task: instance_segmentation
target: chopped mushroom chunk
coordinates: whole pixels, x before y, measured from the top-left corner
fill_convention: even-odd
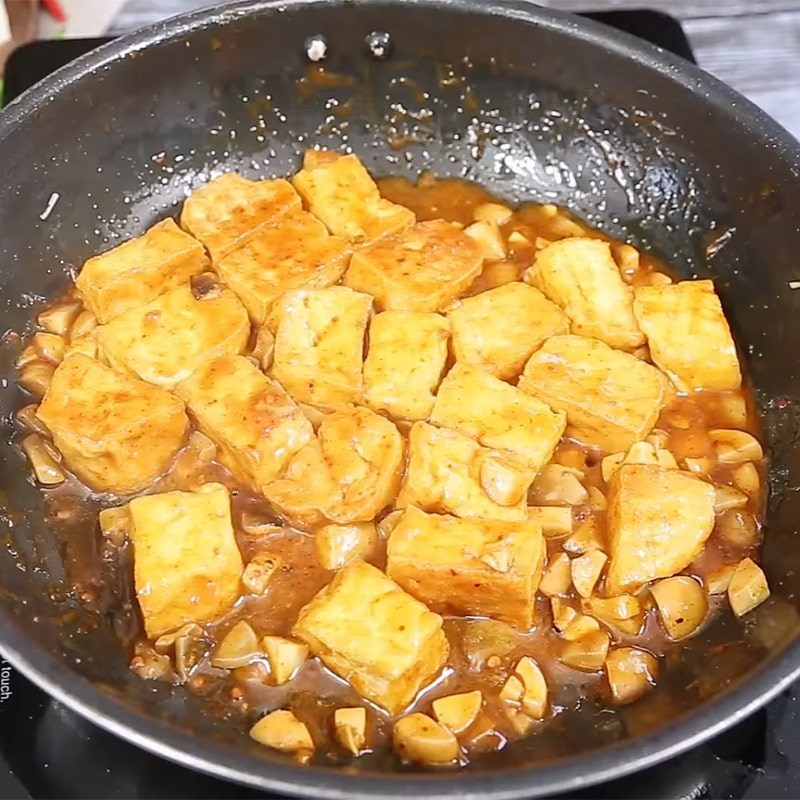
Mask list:
[[[362,707],[354,707],[350,708],[338,708],[334,713],[334,721],[335,735],[338,743],[356,757],[364,751],[366,744],[366,724],[367,718],[366,709]]]
[[[256,723],[250,730],[250,736],[256,741],[266,746],[283,751],[294,753],[307,759],[315,748],[308,727],[295,716],[290,710],[277,710],[268,714]]]
[[[453,733],[423,713],[413,713],[400,719],[395,723],[393,734],[394,744],[399,756],[406,761],[435,765],[447,765],[459,759],[460,751],[457,739]]]
[[[455,734],[461,734],[475,721],[482,706],[483,698],[480,690],[446,696],[434,700],[432,704],[433,712],[438,722]]]

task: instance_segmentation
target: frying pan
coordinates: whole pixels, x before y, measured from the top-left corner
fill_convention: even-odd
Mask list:
[[[13,336],[3,346],[1,461],[0,646],[8,661],[58,699],[99,725],[163,756],[231,780],[289,794],[322,797],[401,796],[503,798],[554,794],[620,776],[675,755],[745,717],[795,679],[800,669],[800,619],[795,580],[800,571],[800,452],[794,446],[798,431],[800,295],[789,286],[800,270],[800,146],[783,129],[734,92],[680,59],[601,25],[515,0],[349,0],[254,0],[181,17],[116,40],[60,70],[10,105],[0,119],[0,150],[5,178],[0,187],[0,302],[3,329],[26,329],[43,300],[67,286],[69,272],[89,256],[176,212],[187,192],[224,168],[263,178],[295,171],[302,151],[312,145],[354,150],[375,173],[417,176],[421,170],[473,179],[508,201],[544,201],[565,204],[581,217],[666,259],[683,275],[714,277],[741,347],[743,364],[756,393],[770,450],[771,492],[763,557],[773,596],[741,624],[725,616],[667,659],[662,686],[638,703],[612,713],[584,701],[576,712],[560,715],[544,732],[453,774],[400,767],[390,756],[367,757],[354,764],[302,767],[249,741],[239,716],[180,690],[138,680],[128,669],[132,614],[126,564],[101,582],[91,568],[97,561],[93,499],[76,505],[68,522],[53,526],[50,504],[32,484],[13,439],[12,411],[23,401],[12,382]],[[321,34],[327,39],[326,81],[309,71],[305,41]],[[364,40],[374,31],[390,34],[389,47],[369,47]]]

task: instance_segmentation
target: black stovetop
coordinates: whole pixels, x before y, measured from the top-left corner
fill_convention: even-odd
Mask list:
[[[148,754],[95,727],[40,691],[0,658],[0,800],[23,798],[160,798],[264,797],[247,789],[195,773]],[[656,768],[586,791],[581,797],[610,798],[690,798],[766,800],[770,798],[800,798],[800,761],[794,757],[800,746],[800,683],[778,697],[770,705],[716,739]],[[105,40],[97,39],[37,42],[20,48],[10,58],[5,69],[5,103],[60,66]],[[635,34],[693,61],[690,45],[676,20],[655,11],[621,11],[586,15]]]

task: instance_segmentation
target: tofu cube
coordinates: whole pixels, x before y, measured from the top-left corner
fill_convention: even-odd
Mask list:
[[[294,187],[303,199],[307,209],[324,223],[332,233],[341,236],[354,245],[364,245],[413,224],[415,220],[413,212],[381,197],[377,186],[358,157],[352,154],[344,155],[328,152],[308,151],[305,156],[303,168],[292,179]]]
[[[479,365],[499,378],[510,379],[519,375],[529,357],[550,336],[569,332],[569,319],[560,308],[549,300],[537,289],[527,284],[515,281],[461,300],[454,309],[447,313],[451,325],[454,356],[458,362]]]
[[[362,561],[356,561],[346,567],[302,609],[292,634],[308,644],[312,653],[320,658],[328,668],[348,682],[364,697],[392,714],[398,714],[413,701],[420,690],[437,677],[449,656],[449,645],[442,628],[443,619],[399,587],[380,570]]]
[[[272,373],[297,401],[319,405],[332,405],[359,401],[362,393],[362,366],[365,332],[372,304],[372,297],[343,286],[333,286],[322,289],[298,289],[287,292],[276,307],[278,321],[274,350]]]
[[[623,281],[618,267],[612,255],[610,243],[597,239],[574,237],[556,241],[538,252],[533,265],[524,277],[564,310],[571,321],[571,333],[599,339],[616,348],[630,351],[645,343],[645,338],[638,325],[632,309],[633,292]]]
[[[435,313],[408,311],[386,311],[373,316],[369,331],[369,350],[363,368],[365,402],[375,411],[386,412],[395,417],[416,420],[425,419],[430,415],[434,402],[434,393],[441,379],[448,353],[449,325],[445,318]]]
[[[192,279],[191,283],[172,290],[148,304],[131,310],[97,329],[98,352],[111,366],[131,373],[148,382],[170,389],[186,378],[204,362],[225,354],[239,354],[246,346],[251,330],[246,309],[232,292],[216,282],[216,276],[205,274]]]
[[[344,283],[354,289],[372,294],[379,310],[402,310],[426,312],[440,311],[448,306],[467,289],[482,269],[483,255],[477,243],[463,232],[444,220],[439,219],[419,223],[356,251],[345,274]]]
[[[686,568],[701,551],[714,526],[714,486],[686,472],[649,465],[623,465],[614,474],[608,491],[607,534],[611,557],[606,579],[606,595],[613,596],[634,591],[649,581],[670,576]]]
[[[117,372],[81,353],[69,356],[57,367],[36,414],[51,432],[55,443],[70,470],[93,490],[123,495],[141,491],[167,470],[173,458],[185,441],[189,423],[182,401],[169,393],[126,374]]]
[[[648,339],[651,356],[655,364],[691,390],[737,390],[741,384],[741,372],[735,345],[712,280],[685,281],[670,285],[638,287],[635,291],[634,311],[641,327]]]
[[[263,225],[274,221],[284,215],[301,209],[301,199],[289,182],[283,179],[254,181],[234,173],[227,173],[209,182],[192,193],[184,203],[180,217],[180,226],[204,244],[215,263],[244,243]]]
[[[226,284],[235,292],[247,309],[253,322],[259,325],[265,322],[274,302],[288,290],[305,287],[320,288],[332,285],[341,278],[349,262],[351,250],[344,238],[330,235],[323,224],[306,211],[298,210],[290,213],[260,227],[247,242],[215,263],[215,269]]]
[[[546,553],[544,538],[539,524],[527,520],[515,522],[427,514],[411,506],[404,513],[390,535],[387,552],[387,574],[404,589],[433,610],[443,614],[451,613],[492,617],[523,629],[528,629],[533,625],[536,593],[540,580]]]
[[[201,243],[180,229],[171,218],[157,223],[144,234],[86,261],[76,279],[76,284],[81,293],[84,304],[94,315],[100,323],[106,323],[124,312],[150,302],[169,290],[186,283],[192,275],[200,274],[210,268],[210,262]]]
[[[441,383],[430,420],[432,424],[466,433],[486,447],[507,451],[511,458],[530,474],[530,482],[550,459],[566,427],[566,414],[562,411],[554,411],[543,401],[505,382],[476,366],[456,363]]]
[[[280,385],[263,374],[249,359],[239,355],[224,355],[200,366],[191,376],[176,387],[176,392],[184,401],[199,429],[218,445],[220,460],[238,480],[257,492],[280,475],[292,457],[315,437],[312,425],[300,409]]]
[[[346,407],[325,416],[319,427],[316,440],[299,452],[290,464],[286,475],[265,488],[265,497],[286,517],[302,526],[314,526],[325,520],[343,524],[371,520],[393,500],[399,486],[403,465],[403,444],[401,435],[389,420],[363,407]]]
[[[238,598],[243,565],[231,521],[229,492],[222,484],[210,483],[193,492],[171,492],[134,498],[129,505],[132,527],[131,535],[134,553],[134,572],[136,592],[144,620],[147,636],[152,639],[190,622],[201,623],[213,619],[228,610]]]
[[[487,462],[491,464],[498,454],[494,451],[483,447],[470,437],[457,431],[435,427],[420,420],[412,426],[409,436],[409,453],[406,474],[396,501],[396,508],[416,506],[426,511],[453,514],[460,517],[476,517],[505,520],[522,520],[526,518],[524,499],[510,505],[502,505],[491,498],[482,484],[482,470]]]
[[[642,440],[650,433],[668,396],[668,380],[657,369],[632,355],[613,349],[599,340],[570,335],[552,337],[529,359],[519,383],[519,388],[541,399],[553,409],[565,411],[567,416],[567,434],[588,445],[600,447],[609,452],[627,450],[634,442]]]

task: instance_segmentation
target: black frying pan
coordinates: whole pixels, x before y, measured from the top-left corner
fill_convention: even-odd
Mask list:
[[[684,274],[713,275],[743,349],[743,362],[756,389],[771,450],[772,491],[764,559],[773,595],[743,626],[725,617],[669,659],[668,679],[645,699],[617,713],[602,713],[588,702],[543,733],[475,763],[463,773],[401,770],[391,759],[367,758],[345,771],[327,767],[302,768],[248,740],[240,722],[209,713],[201,700],[133,677],[119,636],[125,639],[130,611],[114,592],[94,591],[87,606],[65,582],[65,566],[91,552],[96,532],[90,507],[78,509],[71,528],[56,535],[20,454],[6,442],[14,435],[10,415],[21,399],[11,384],[0,389],[4,435],[0,453],[3,530],[0,552],[0,645],[9,661],[54,696],[102,726],[161,755],[226,778],[286,793],[330,797],[422,795],[496,798],[551,794],[629,773],[689,748],[753,711],[796,677],[800,668],[797,577],[800,572],[800,452],[793,449],[798,427],[800,296],[787,283],[800,275],[800,146],[785,131],[737,94],[691,66],[621,33],[520,1],[456,0],[342,2],[256,0],[176,19],[115,41],[59,71],[9,106],[0,119],[0,154],[5,175],[0,190],[0,265],[2,328],[20,329],[29,324],[42,300],[67,285],[66,273],[85,258],[175,212],[186,193],[219,169],[236,169],[255,177],[293,172],[305,147],[353,148],[374,172],[416,175],[422,169],[474,179],[510,201],[543,200],[568,205],[589,222],[656,252]],[[333,87],[298,82],[306,73],[305,40],[319,33],[328,38],[327,68],[348,77]],[[390,57],[378,60],[364,42],[372,30],[391,33]],[[13,351],[3,347],[3,374],[10,380]]]

